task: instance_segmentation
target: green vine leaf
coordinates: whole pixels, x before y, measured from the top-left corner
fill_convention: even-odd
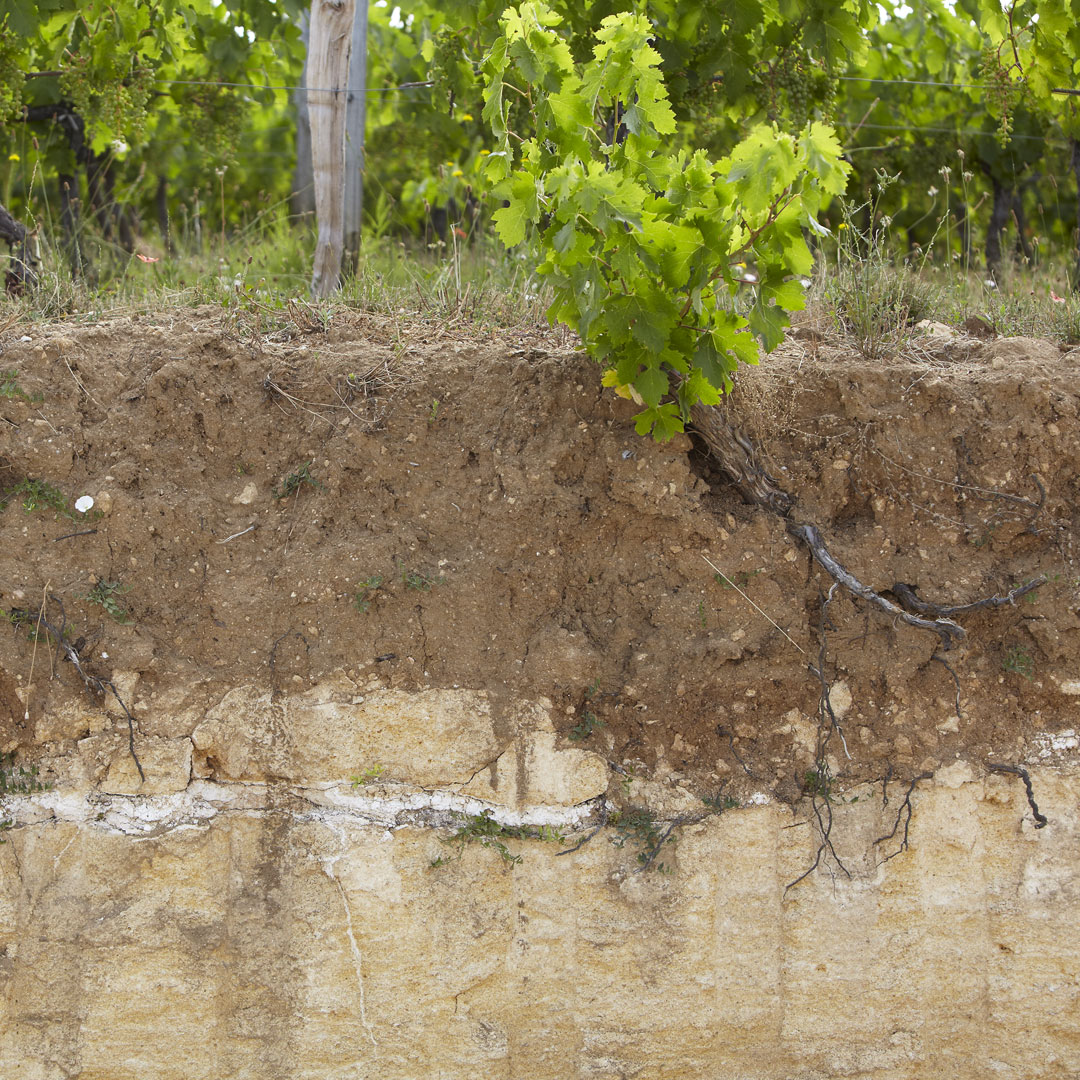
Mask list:
[[[495,194],[507,200],[508,205],[496,211],[493,217],[499,238],[508,247],[516,246],[525,239],[527,225],[538,221],[539,211],[538,186],[536,176],[520,170],[515,172],[502,184],[495,188]]]

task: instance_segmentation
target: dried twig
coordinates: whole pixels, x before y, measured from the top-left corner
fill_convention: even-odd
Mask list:
[[[263,382],[263,388],[270,396],[283,398],[291,404],[294,409],[306,412],[328,425],[335,434],[337,431],[337,427],[333,420],[325,416],[314,408],[308,407],[314,405],[320,408],[336,409],[341,406],[306,401],[291,394],[274,381],[272,375],[268,372]]]
[[[217,544],[225,544],[232,540],[242,536],[250,532],[257,527],[254,523],[247,528],[239,532],[233,534],[221,540],[216,541]]]
[[[851,761],[851,756],[841,727],[833,709],[830,696],[831,686],[825,674],[827,647],[827,607],[834,597],[838,584],[833,582],[827,595],[822,598],[819,625],[819,654],[817,667],[810,666],[810,671],[818,678],[820,685],[819,710],[819,723],[828,717],[832,728],[840,737],[846,757]]]
[[[893,460],[880,451],[879,447],[873,446],[872,451],[888,464],[918,478],[929,480],[938,484],[982,496],[987,499],[1004,501],[1029,508],[1035,511],[1035,517],[1042,510],[1045,503],[1046,493],[1045,488],[1038,476],[1032,473],[1030,478],[1039,490],[1039,499],[1035,501],[1019,496],[993,489],[985,488],[942,479],[921,471],[912,469]]]
[[[129,750],[142,782],[146,778],[134,746],[134,718],[121,697],[111,679],[104,679],[89,673],[84,667],[82,658],[77,650],[65,640],[66,616],[62,602],[55,595],[49,594],[47,599],[56,604],[60,611],[60,624],[56,625],[44,616],[44,604],[38,616],[34,641],[42,628],[53,638],[58,654],[71,663],[81,678],[88,693],[92,696],[110,691],[118,702],[128,721],[128,740]],[[34,621],[31,612],[11,612],[16,616],[23,616],[15,619],[16,623]]]
[[[96,405],[100,408],[103,408],[100,404],[90,393],[83,382],[80,379],[65,356],[62,357],[71,377],[80,391]]]
[[[801,653],[806,654],[804,650],[765,612],[741,589],[729,578],[706,556],[702,554],[703,560],[726,582],[733,588],[760,614],[772,625]]]
[[[35,629],[30,671],[28,679],[27,696],[24,705],[24,721],[28,722],[30,718],[29,703],[33,685],[33,674],[36,658],[37,645],[40,638],[40,631],[47,601],[48,589],[51,582],[47,582],[43,589],[42,599],[37,618],[37,624]]]

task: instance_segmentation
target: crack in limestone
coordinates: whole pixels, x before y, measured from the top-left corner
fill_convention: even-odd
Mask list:
[[[482,772],[491,768],[516,742],[516,737],[504,744],[491,759],[477,766],[465,780],[453,782],[451,789],[459,790],[468,786]],[[421,786],[421,790],[432,792],[440,790],[436,788],[425,788]]]
[[[489,810],[493,820],[507,826],[550,826],[568,828],[587,825],[601,811],[604,795],[576,805],[536,805],[517,810],[445,789],[426,789],[403,785],[376,793],[356,794],[349,783],[280,786],[263,783],[193,780],[185,790],[170,794],[148,796],[109,794],[98,791],[58,790],[5,798],[4,813],[17,829],[42,824],[72,823],[147,840],[179,828],[204,828],[221,815],[256,815],[269,812],[290,814],[299,822],[317,822],[335,830],[347,825],[392,829],[414,827],[438,829],[459,824],[462,815],[476,815]],[[282,806],[282,796],[300,805]]]
[[[78,837],[78,831],[76,828],[73,832],[67,843],[54,857],[53,862],[53,867],[54,873],[58,870],[59,864],[62,858]]]
[[[334,873],[334,865],[336,858],[323,861],[323,870],[335,885],[341,896],[346,918],[346,931],[352,955],[358,990],[361,1021],[375,1050],[376,1058],[378,1055],[378,1044],[366,1015],[365,990],[363,976],[363,959],[354,932],[351,905],[344,887]]]

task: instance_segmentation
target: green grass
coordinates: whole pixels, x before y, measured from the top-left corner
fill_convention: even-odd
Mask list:
[[[499,329],[528,330],[545,327],[551,293],[528,253],[508,253],[483,233],[473,244],[448,246],[388,235],[366,238],[354,273],[346,274],[340,291],[325,301],[312,301],[308,293],[314,245],[314,232],[278,207],[227,237],[224,247],[207,239],[201,250],[182,242],[175,256],[155,248],[155,236],[149,233],[143,248],[159,261],[147,262],[94,236],[95,280],[73,279],[63,252],[49,243],[49,229],[43,235],[41,286],[23,297],[0,297],[0,320],[94,322],[112,314],[142,314],[208,305],[219,308],[240,338],[281,333],[291,336],[327,330],[360,313],[384,316],[402,344],[407,323],[419,319],[470,335]],[[808,290],[808,308],[795,322],[827,328],[837,344],[848,343],[867,359],[879,360],[918,340],[913,327],[924,318],[958,327],[972,315],[985,319],[999,335],[1042,337],[1070,345],[1080,343],[1080,297],[1070,288],[1074,268],[1068,251],[1020,262],[1006,260],[996,282],[981,268],[977,251],[967,260],[948,258],[949,231],[942,226],[929,247],[908,251],[870,201],[844,209],[842,225],[824,245]],[[0,396],[24,397],[14,371],[0,372]],[[432,398],[431,423],[440,417],[440,407]],[[740,302],[752,300],[752,289],[745,289]]]
[[[860,204],[842,203],[835,245],[824,250],[808,292],[808,313],[797,321],[830,325],[839,338],[848,340],[869,361],[893,355],[918,339],[916,325],[925,319],[958,329],[973,316],[987,322],[998,336],[1040,337],[1070,345],[1080,344],[1080,295],[1075,291],[1074,265],[1067,253],[1054,258],[1004,260],[996,276],[982,268],[982,253],[974,245],[963,257],[955,250],[948,213],[943,215],[933,241],[925,248],[906,249],[892,233],[890,219],[879,210],[882,195],[898,179],[881,174],[875,192]]]
[[[93,322],[111,314],[152,313],[180,307],[218,306],[235,318],[238,330],[260,332],[326,330],[347,313],[366,312],[391,317],[429,317],[451,326],[457,321],[484,329],[515,328],[546,325],[545,312],[552,298],[528,260],[508,256],[494,240],[480,236],[472,245],[426,245],[420,239],[385,236],[365,239],[355,271],[345,273],[340,291],[325,301],[312,301],[309,292],[315,237],[310,225],[294,223],[282,208],[227,237],[224,249],[208,240],[201,249],[181,244],[175,256],[155,248],[156,234],[149,234],[139,252],[154,251],[149,263],[96,236],[87,246],[95,251],[94,280],[73,277],[64,252],[50,243],[48,229],[41,239],[42,267],[39,288],[23,296],[0,298],[0,320],[11,314],[32,322],[63,320]]]

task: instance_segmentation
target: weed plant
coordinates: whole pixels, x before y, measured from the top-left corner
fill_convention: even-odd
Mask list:
[[[42,394],[28,394],[19,383],[17,370],[13,369],[0,372],[0,397],[16,400],[23,400],[30,403],[40,403],[43,399]]]
[[[309,461],[294,472],[285,477],[280,486],[273,489],[273,494],[276,499],[281,500],[288,498],[298,492],[302,486],[307,485],[316,490],[322,490],[323,485],[311,476],[310,469],[314,461]]]
[[[605,725],[588,706],[598,695],[599,687],[599,680],[592,683],[585,692],[582,720],[569,731],[568,736],[572,741],[583,741],[588,738],[598,729]]]
[[[735,809],[741,805],[738,799],[718,793],[715,797],[703,797],[702,802],[707,808],[717,814],[720,814],[728,810]]]
[[[359,788],[379,781],[384,771],[385,767],[380,764],[376,764],[365,769],[360,773],[351,777],[351,783],[353,788]]]
[[[371,597],[381,586],[383,582],[383,575],[377,574],[357,583],[357,589],[354,600],[354,605],[358,611],[366,614],[371,608]]]
[[[629,844],[640,849],[637,854],[637,861],[642,867],[651,866],[661,873],[669,873],[671,868],[657,858],[659,850],[664,844],[674,844],[677,836],[671,831],[663,832],[654,812],[648,808],[632,806],[609,819],[614,831],[610,842],[619,849]]]
[[[130,587],[122,585],[120,581],[108,581],[100,578],[85,597],[86,600],[103,608],[108,615],[116,622],[120,624],[127,624],[132,621],[130,611],[122,605],[118,599],[118,595],[128,591]]]
[[[39,779],[39,770],[37,765],[26,766],[16,765],[16,753],[11,751],[7,753],[0,753],[0,795],[13,794],[31,794],[48,790],[48,785]]]
[[[505,839],[535,840],[563,844],[565,839],[561,831],[551,826],[515,826],[503,825],[496,821],[491,810],[486,809],[477,815],[463,815],[461,822],[453,834],[442,841],[456,850],[454,857],[460,858],[466,846],[476,844],[495,851],[508,867],[522,862],[522,856],[511,852],[505,843]],[[431,866],[435,868],[445,865],[451,860],[443,855],[432,860]]]
[[[40,780],[38,766],[16,766],[16,753],[12,751],[7,753],[0,753],[0,796],[32,794],[49,790],[50,785]],[[10,819],[0,819],[0,834],[14,828],[14,821]],[[7,842],[0,836],[0,843]]]
[[[27,513],[48,509],[68,518],[74,519],[75,515],[69,507],[67,498],[60,490],[46,482],[36,479],[26,478],[0,495],[0,511],[6,508],[12,499],[21,497],[23,509]]]
[[[1031,654],[1021,646],[1015,645],[1007,649],[1003,658],[1002,665],[1003,670],[1011,674],[1016,674],[1029,681],[1033,680],[1034,672],[1034,664]]]
[[[430,591],[434,585],[440,585],[445,583],[445,577],[437,575],[431,575],[423,572],[410,569],[398,559],[398,568],[402,582],[406,589],[418,591]]]

